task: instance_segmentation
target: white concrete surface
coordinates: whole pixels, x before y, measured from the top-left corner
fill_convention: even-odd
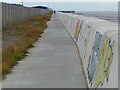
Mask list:
[[[29,52],[30,52],[27,57],[16,66],[14,68],[12,73],[8,75],[6,79],[4,80],[3,81],[3,88],[86,88],[86,82],[84,76],[83,71],[80,60],[77,48],[74,41],[73,40],[69,35],[65,28],[57,18],[55,15],[53,16],[52,16],[51,20],[48,24],[48,27],[42,37],[35,43],[35,47],[30,49]]]

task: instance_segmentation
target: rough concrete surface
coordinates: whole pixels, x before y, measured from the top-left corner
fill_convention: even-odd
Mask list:
[[[24,60],[20,61],[18,65],[14,67],[13,72],[10,74],[6,76],[8,77],[4,80],[3,81],[3,88],[86,88],[86,84],[83,72],[82,66],[80,62],[78,51],[76,46],[74,42],[67,32],[64,27],[55,15],[53,15],[51,19],[48,23],[48,27],[42,37],[35,43],[35,47],[30,49],[29,52],[30,52],[26,58]]]

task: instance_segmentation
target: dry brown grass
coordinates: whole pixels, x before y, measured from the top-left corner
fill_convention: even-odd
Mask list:
[[[15,42],[14,44],[9,46],[2,51],[2,73],[3,75],[7,74],[11,72],[11,68],[17,64],[17,62],[23,58],[24,58],[25,55],[28,49],[28,48],[32,47],[33,43],[38,39],[43,32],[47,26],[47,24],[46,24],[49,19],[50,21],[51,13],[49,13],[49,14],[37,16],[24,22],[20,24],[11,26],[6,28],[7,29],[16,29],[16,34],[23,35],[23,38]]]

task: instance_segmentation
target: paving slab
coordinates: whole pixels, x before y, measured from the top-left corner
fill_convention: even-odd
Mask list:
[[[55,15],[52,15],[52,17],[50,21],[48,23],[48,28],[47,28],[42,36],[42,38],[39,38],[37,42],[35,43],[33,48],[29,49],[29,53],[27,57],[26,57],[21,61],[20,61],[18,65],[14,67],[11,74],[7,75],[7,76],[5,80],[3,80],[2,84],[3,88],[86,88],[86,82],[84,76],[82,67],[79,56],[77,48],[73,40],[68,33],[65,28],[59,20]]]

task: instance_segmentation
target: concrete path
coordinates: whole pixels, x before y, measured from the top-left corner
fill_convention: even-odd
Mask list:
[[[3,82],[3,88],[86,88],[86,84],[82,68],[79,57],[78,52],[78,51],[74,42],[69,35],[62,24],[61,23],[57,18],[55,15],[53,15],[50,21],[49,23],[48,21],[48,28],[46,29],[44,34],[41,39],[40,39],[35,43],[35,47],[30,49],[29,52],[30,52],[28,56],[16,66],[14,68],[12,73],[8,75],[6,79]]]

